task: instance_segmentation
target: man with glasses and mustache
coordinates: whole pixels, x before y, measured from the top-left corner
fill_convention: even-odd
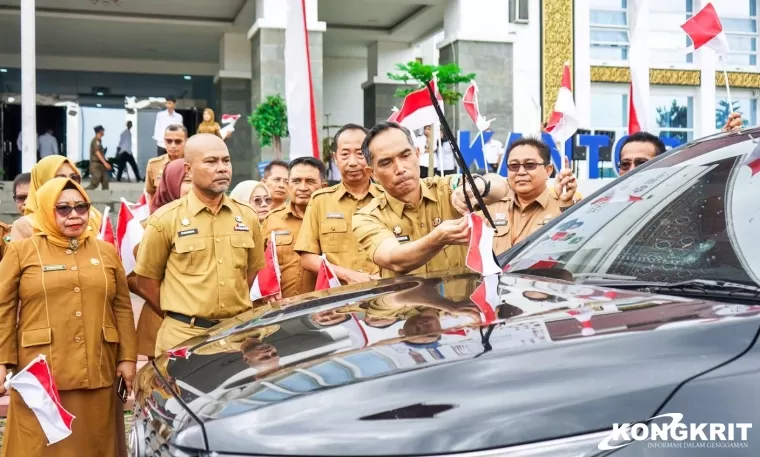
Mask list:
[[[494,252],[500,253],[527,237],[577,202],[575,194],[577,183],[570,169],[566,167],[559,172],[555,180],[553,193],[548,185],[549,178],[554,171],[549,147],[539,139],[524,137],[512,143],[506,153],[506,162],[508,170],[508,179],[510,190],[502,200],[487,207],[495,223]]]
[[[13,198],[19,215],[23,216],[31,180],[31,173],[21,173],[15,179],[13,185]],[[0,260],[2,260],[5,244],[11,241],[11,226],[0,221]]]
[[[157,190],[166,164],[174,160],[184,158],[184,149],[188,134],[186,127],[181,124],[171,124],[166,129],[164,133],[164,141],[167,153],[151,159],[148,162],[146,171],[145,190],[149,195],[151,199]]]
[[[189,339],[203,333],[223,320],[237,315],[252,308],[249,292],[258,271],[264,267],[264,247],[256,213],[250,206],[236,202],[226,195],[231,180],[232,172],[228,148],[222,139],[212,134],[197,134],[188,140],[185,149],[186,169],[192,181],[192,189],[187,195],[161,207],[150,216],[138,251],[136,266],[136,287],[149,305],[164,317],[156,342],[156,356]]]

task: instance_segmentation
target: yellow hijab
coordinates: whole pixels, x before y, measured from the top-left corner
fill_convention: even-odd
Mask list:
[[[209,113],[210,117],[210,121],[202,121],[197,129],[197,133],[207,133],[214,134],[220,136],[219,132],[221,128],[219,124],[215,120],[215,114],[213,110],[209,108],[205,108],[203,113]]]
[[[34,229],[39,230],[35,215],[38,207],[37,204],[36,194],[43,185],[55,178],[56,173],[62,165],[67,164],[79,175],[78,169],[74,163],[66,157],[59,155],[52,155],[42,159],[32,168],[31,175],[31,180],[28,193],[27,201],[24,213]],[[90,221],[88,231],[97,233],[100,227],[102,216],[96,209],[92,208],[90,212]]]
[[[52,244],[62,247],[69,247],[73,244],[71,239],[65,236],[60,230],[56,222],[55,207],[59,197],[66,187],[73,187],[81,194],[85,202],[90,203],[89,197],[81,185],[67,178],[55,178],[50,180],[36,190],[35,197],[35,202],[37,210],[36,217],[36,231],[34,236],[46,237]],[[89,230],[85,230],[81,236],[77,238],[77,245],[81,246],[87,238],[94,236],[96,232]]]

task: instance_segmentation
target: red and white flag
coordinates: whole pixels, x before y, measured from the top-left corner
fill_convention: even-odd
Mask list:
[[[628,192],[617,190],[613,190],[612,192],[599,198],[595,200],[590,204],[597,205],[609,203],[628,203],[642,201],[643,197],[636,195],[634,195]]]
[[[288,0],[285,2],[286,10],[285,53],[285,81],[288,128],[294,134],[290,136],[290,156],[291,160],[299,157],[310,156],[320,159],[319,140],[317,134],[317,127],[316,110],[310,56],[307,22],[306,2],[302,0]]]
[[[488,120],[480,113],[478,101],[478,88],[476,82],[474,80],[468,87],[463,97],[463,105],[465,110],[476,125],[478,131],[482,132],[488,129],[491,123],[494,119]]]
[[[712,3],[707,3],[704,8],[685,22],[681,27],[689,36],[694,44],[689,47],[689,51],[695,51],[703,46],[706,46],[723,55],[729,54],[730,47],[719,17]]]
[[[59,394],[45,357],[41,354],[22,370],[5,382],[5,389],[12,388],[18,392],[26,404],[36,416],[47,438],[49,445],[56,443],[71,435],[72,422],[76,418],[62,406]]]
[[[392,115],[391,118],[395,117],[395,121],[410,130],[420,129],[439,122],[439,120],[429,93],[428,86],[433,86],[440,108],[443,110],[443,100],[439,92],[434,79],[425,87],[412,92],[407,95],[400,110]]]
[[[122,202],[126,202],[128,206],[134,217],[140,222],[144,221],[148,218],[150,214],[149,197],[147,192],[143,192],[143,193],[139,200],[135,203],[130,203],[122,198]]]
[[[240,114],[223,114],[221,118],[221,123],[224,125],[232,123],[232,124],[236,123],[241,116]]]
[[[572,137],[576,132],[580,124],[573,98],[572,87],[569,62],[566,62],[563,69],[562,79],[554,109],[547,124],[546,131],[549,132],[558,147],[562,148],[566,141]]]
[[[511,262],[504,267],[504,272],[509,272],[522,271],[532,269],[547,269],[555,267],[560,262],[550,256],[546,259],[530,258],[521,258],[516,261]]]
[[[166,351],[166,353],[170,358],[179,359],[187,359],[190,357],[191,353],[188,347],[180,347],[172,349]]]
[[[106,206],[102,216],[101,224],[97,238],[98,240],[102,240],[110,243],[116,245],[116,241],[115,232],[109,216],[110,207]]]
[[[224,114],[222,117],[222,124],[225,126],[220,129],[220,136],[224,139],[228,138],[235,130],[234,126],[238,120],[242,116],[239,114],[234,115],[230,114]]]
[[[649,0],[633,0],[629,2],[630,34],[629,52],[628,57],[631,76],[629,102],[628,135],[649,129],[648,119],[650,91],[649,68],[650,56],[648,40],[649,36],[648,23]]]
[[[134,271],[136,263],[134,252],[135,248],[141,241],[144,231],[139,219],[135,216],[127,201],[121,198],[121,206],[118,214],[116,240],[117,240],[117,245],[123,266],[127,275]]]
[[[341,284],[330,263],[326,259],[324,255],[321,256],[322,259],[316,281],[315,291],[333,288],[341,287]]]
[[[574,309],[566,312],[571,316],[575,318],[581,325],[582,330],[581,332],[582,336],[591,336],[595,334],[595,330],[592,325],[591,320],[592,314],[593,316],[593,311],[586,309],[580,308],[582,309]]]
[[[266,297],[275,295],[281,292],[281,285],[280,281],[281,275],[280,267],[278,262],[275,235],[273,230],[265,250],[265,265],[264,269],[258,271],[256,278],[250,290],[250,299],[253,301]]]
[[[478,307],[482,315],[482,321],[483,325],[488,325],[492,323],[496,320],[496,309],[499,304],[499,295],[498,291],[499,275],[491,275],[489,276],[483,276],[481,284],[478,286],[470,297],[471,301]]]
[[[468,225],[470,228],[470,239],[466,257],[466,265],[472,270],[485,276],[502,273],[502,271],[496,262],[493,256],[493,247],[494,229],[488,226],[480,215],[472,212],[468,217]]]
[[[760,173],[760,146],[758,146],[750,153],[747,156],[741,164],[749,167],[751,171],[751,176],[755,176],[756,174]]]

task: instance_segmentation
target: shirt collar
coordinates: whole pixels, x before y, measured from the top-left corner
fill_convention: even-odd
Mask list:
[[[187,195],[187,207],[188,211],[191,216],[195,216],[208,207],[204,203],[200,201],[192,189]],[[226,206],[229,210],[233,211],[232,200],[225,194],[222,199],[221,208]]]
[[[534,203],[538,203],[544,210],[546,208],[549,202],[550,196],[549,188],[547,185],[542,192],[534,201]],[[507,195],[507,197],[503,200],[507,201],[511,200],[511,206],[517,206],[517,199],[514,190],[510,190]]]
[[[402,217],[403,211],[407,204],[397,199],[386,193],[385,197],[387,200],[389,205],[394,213],[399,217]],[[436,194],[426,185],[426,182],[421,179],[419,180],[422,191],[422,200],[428,199],[434,202],[438,201]]]
[[[302,216],[298,216],[295,211],[294,208],[294,203],[290,202],[289,203],[285,205],[285,213],[286,217],[289,216],[293,217],[297,219],[302,220],[303,218]]]
[[[337,185],[336,195],[339,200],[344,196],[349,193],[342,181]],[[382,193],[374,182],[370,181],[369,186],[369,194],[373,197],[379,197]]]

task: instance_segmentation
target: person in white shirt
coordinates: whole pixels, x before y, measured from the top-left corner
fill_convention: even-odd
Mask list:
[[[164,134],[168,126],[178,124],[183,126],[183,117],[175,111],[176,99],[170,95],[166,100],[165,104],[166,110],[157,113],[153,137],[157,144],[157,156],[160,156],[166,153],[164,138]]]
[[[484,146],[484,150],[485,158],[488,164],[489,169],[488,172],[497,173],[501,158],[504,152],[504,146],[500,141],[496,140],[494,135],[492,135],[489,140]],[[493,132],[489,127],[485,132]]]
[[[129,164],[136,178],[136,182],[142,181],[140,175],[138,166],[132,154],[132,134],[131,129],[133,125],[131,120],[126,123],[126,129],[121,133],[119,142],[117,149],[116,161],[118,169],[117,174],[117,181],[120,182],[123,173],[126,169],[127,164]]]
[[[40,159],[50,156],[59,154],[59,148],[58,141],[54,135],[52,129],[48,129],[45,133],[38,138],[38,145],[39,155]]]
[[[441,164],[443,167],[443,175],[451,175],[457,173],[457,166],[451,146],[444,138],[442,130],[439,130],[440,143],[442,154],[438,149],[438,142],[433,146],[434,162],[434,175],[441,175]],[[420,156],[420,168],[422,177],[428,177],[428,172],[429,156],[426,152]],[[431,138],[430,133],[431,126],[425,126],[424,133],[426,137]],[[442,164],[440,163],[442,158]]]

